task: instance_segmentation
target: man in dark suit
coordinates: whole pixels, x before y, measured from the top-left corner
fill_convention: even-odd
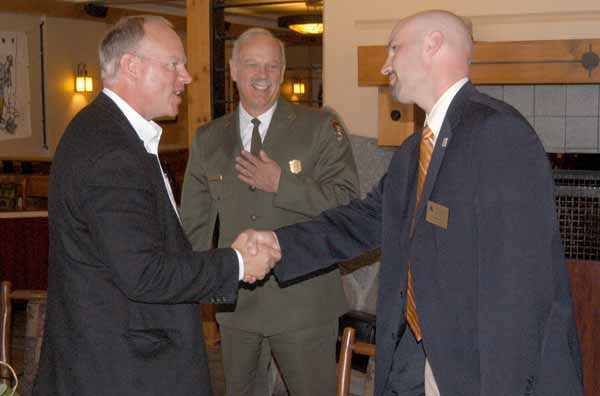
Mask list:
[[[468,79],[472,45],[470,28],[462,19],[446,11],[427,11],[401,20],[391,33],[387,60],[381,72],[389,77],[393,94],[400,102],[417,104],[427,112],[426,127],[409,138],[396,152],[385,175],[375,189],[364,200],[324,212],[318,220],[279,229],[274,233],[256,233],[250,240],[279,241],[283,259],[274,272],[283,281],[341,260],[355,256],[366,250],[381,247],[377,320],[376,395],[506,396],[523,395],[565,396],[582,394],[582,373],[567,270],[553,201],[553,180],[547,158],[534,130],[513,107],[478,92]]]
[[[156,117],[176,115],[181,93],[191,78],[185,67],[186,58],[180,39],[163,17],[130,17],[117,23],[105,36],[100,47],[100,59],[104,89],[94,101],[76,116],[65,131],[54,158],[49,191],[49,279],[46,324],[40,365],[33,393],[38,396],[61,395],[93,396],[105,394],[126,395],[211,395],[198,302],[234,301],[239,280],[255,281],[270,270],[276,250],[262,248],[257,252],[247,251],[243,244],[245,236],[241,235],[232,246],[210,252],[193,252],[181,226],[173,197],[158,160],[157,151],[161,128],[151,120]]]
[[[311,219],[325,209],[347,203],[358,193],[358,179],[349,141],[337,119],[330,113],[291,104],[279,96],[285,68],[284,45],[267,30],[255,28],[246,31],[235,41],[230,65],[232,77],[240,93],[240,104],[236,110],[202,127],[196,132],[185,177],[182,199],[182,217],[185,228],[194,248],[203,250],[210,247],[217,216],[219,220],[219,246],[227,246],[239,232],[250,227],[271,229]],[[266,367],[268,359],[258,359],[263,345],[268,344],[292,396],[327,396],[335,394],[336,380],[335,350],[338,317],[348,309],[337,269],[301,281],[280,283],[273,277],[249,287],[240,288],[236,305],[219,305],[217,316],[221,331],[224,370],[227,392],[231,396],[264,395],[266,391]]]

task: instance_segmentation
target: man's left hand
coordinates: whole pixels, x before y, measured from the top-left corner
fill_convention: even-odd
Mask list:
[[[236,165],[235,167],[238,172],[238,178],[245,183],[254,188],[267,192],[272,192],[274,193],[278,191],[279,182],[281,174],[281,169],[277,163],[268,157],[262,149],[259,154],[259,158],[242,149],[240,157],[236,157]]]

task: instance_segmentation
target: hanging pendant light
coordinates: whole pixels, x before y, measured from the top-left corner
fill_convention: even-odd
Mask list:
[[[323,0],[304,0],[306,12],[303,14],[280,17],[278,20],[279,27],[287,28],[301,34],[308,35],[319,35],[323,33],[323,21],[322,17],[323,5]]]
[[[301,34],[314,35],[323,34],[323,27],[322,16],[317,14],[305,14],[303,15],[296,15],[281,17],[278,19],[278,23],[279,27],[284,27],[294,31]]]

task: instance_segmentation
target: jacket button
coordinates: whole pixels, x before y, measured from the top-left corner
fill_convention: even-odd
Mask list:
[[[257,220],[257,216],[255,215],[251,215],[250,219],[253,221],[256,221]]]

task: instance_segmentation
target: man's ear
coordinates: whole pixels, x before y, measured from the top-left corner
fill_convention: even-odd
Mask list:
[[[282,67],[280,79],[279,84],[281,85],[283,83],[285,75],[286,65],[283,65]]]
[[[237,82],[237,68],[236,64],[233,59],[232,57],[229,61],[230,70],[230,74],[232,81]]]
[[[134,81],[138,78],[140,71],[140,67],[141,63],[139,57],[131,54],[126,53],[121,57],[119,61],[120,71],[123,77],[130,81]]]
[[[437,54],[442,47],[444,43],[444,36],[442,32],[438,31],[432,31],[426,35],[425,39],[425,43],[424,47],[427,53],[431,56]]]

